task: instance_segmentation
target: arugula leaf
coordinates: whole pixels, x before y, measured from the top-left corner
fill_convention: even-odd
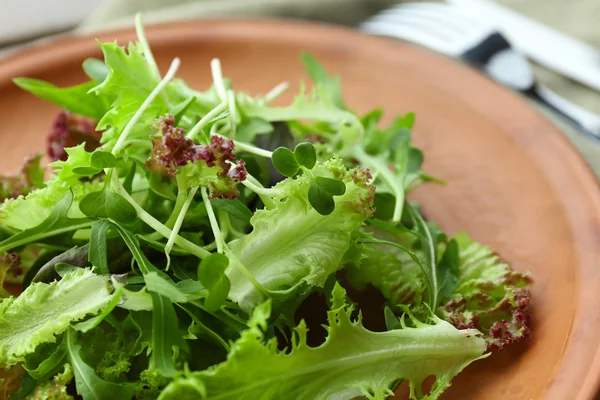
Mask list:
[[[415,226],[414,230],[418,235],[421,247],[423,251],[422,258],[423,272],[424,272],[427,284],[428,298],[428,303],[431,309],[435,310],[439,303],[439,291],[440,285],[438,281],[439,277],[436,262],[436,248],[429,228],[421,216],[409,202],[406,206],[409,214]]]
[[[222,210],[226,212],[230,215],[236,218],[245,223],[249,223],[251,218],[253,214],[247,206],[238,199],[220,199],[216,198],[210,200],[211,204],[214,208]]]
[[[329,93],[334,104],[341,109],[345,109],[347,108],[343,99],[341,87],[341,80],[339,76],[331,77],[329,76],[327,71],[319,62],[315,57],[308,53],[305,52],[301,54],[302,61],[311,79],[316,83],[322,84],[326,92]]]
[[[97,270],[100,275],[105,275],[109,273],[107,249],[107,232],[111,225],[107,220],[100,220],[93,223],[91,227],[90,240],[90,244],[88,252],[88,260]]]
[[[66,356],[66,345],[65,337],[64,335],[57,347],[50,347],[52,351],[49,356],[45,352],[41,353],[46,357],[40,362],[36,363],[31,359],[40,358],[38,354],[28,357],[24,365],[24,367],[30,376],[38,382],[42,382],[49,379],[57,373],[63,367]],[[36,353],[40,353],[39,348]]]
[[[173,305],[168,298],[157,293],[151,292],[152,300],[152,362],[156,369],[165,377],[174,377],[177,373],[178,369],[174,361],[174,351],[187,351],[187,346],[179,329],[179,322],[174,309]]]
[[[110,96],[100,96],[89,94],[89,91],[97,85],[93,81],[66,88],[59,88],[45,81],[29,78],[16,78],[12,80],[16,85],[26,90],[43,99],[53,103],[73,113],[89,117],[98,120],[108,111],[110,104]]]
[[[198,268],[198,279],[201,283],[208,291],[208,295],[204,302],[204,309],[210,313],[217,311],[225,302],[228,296],[231,285],[229,280],[225,272],[228,266],[229,262],[227,257],[221,254],[212,254],[202,260]]]
[[[449,242],[437,267],[437,271],[439,286],[439,295],[441,304],[445,304],[452,296],[456,290],[460,282],[459,274],[460,252],[458,242],[454,239]]]
[[[84,362],[81,356],[81,346],[77,341],[77,334],[73,329],[69,329],[66,334],[67,335],[66,344],[69,360],[73,369],[77,391],[80,396],[85,400],[111,400],[115,398],[126,400],[133,397],[135,390],[134,385],[124,384],[119,384],[103,380],[95,373],[94,369]]]
[[[80,210],[86,215],[90,217],[103,218],[109,218],[122,223],[131,222],[137,217],[137,212],[133,206],[124,198],[119,194],[107,188],[107,189],[96,192],[92,192],[86,195],[81,201],[79,205]]]

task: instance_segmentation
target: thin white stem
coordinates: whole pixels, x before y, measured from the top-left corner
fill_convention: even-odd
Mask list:
[[[168,255],[171,251],[174,245],[184,220],[187,212],[191,204],[198,189],[198,187],[191,188],[181,209],[179,213],[165,247],[165,254]]]
[[[198,122],[188,133],[187,137],[192,140],[195,140],[196,136],[201,132],[203,127],[207,124],[214,118],[227,109],[227,102],[222,102],[209,112],[201,118]]]
[[[136,32],[138,40],[141,45],[143,50],[144,56],[157,80],[161,80],[159,69],[149,45],[145,33],[142,20],[142,14],[138,12],[135,16],[135,22]]]
[[[227,93],[227,101],[229,109],[231,125],[231,131],[230,135],[232,138],[235,137],[237,124],[239,123],[238,118],[236,106],[235,97],[233,90],[228,90]]]
[[[166,75],[159,83],[146,99],[130,120],[124,129],[112,150],[112,154],[116,156],[120,153],[127,144],[127,137],[144,112],[150,105],[161,91],[174,76],[178,69],[180,64],[179,58],[175,58],[172,63]]]
[[[134,200],[124,188],[120,182],[116,173],[111,181],[113,184],[113,188],[133,206],[136,211],[139,218],[148,225],[165,238],[169,238],[172,231],[146,211]],[[202,259],[211,254],[202,248],[182,237],[178,235],[175,240],[175,244],[192,254]]]
[[[250,180],[250,175],[248,175],[246,180],[240,182],[248,189],[257,194],[263,203],[267,208],[274,208],[275,204],[271,196],[281,195],[282,193],[275,189],[268,189],[261,186],[260,183],[257,185]]]
[[[208,198],[208,194],[206,188],[201,188],[201,193],[204,203],[206,207],[207,213],[209,220],[213,233],[215,240],[218,253],[222,254],[224,250],[224,243],[218,223],[213,209],[209,199]]]
[[[289,83],[287,82],[282,82],[269,91],[264,97],[264,102],[268,103],[274,100],[287,90],[289,87]]]
[[[219,97],[223,102],[227,102],[227,98],[226,89],[223,78],[220,60],[217,58],[212,59],[210,64],[211,68],[212,77]]]
[[[233,140],[236,150],[240,150],[260,156],[267,158],[272,158],[272,152],[250,144],[243,142]],[[229,139],[227,137],[216,133],[216,136],[219,136],[225,139]]]

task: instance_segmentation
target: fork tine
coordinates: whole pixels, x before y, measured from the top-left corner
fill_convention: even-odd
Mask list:
[[[464,36],[466,27],[457,27],[444,23],[445,21],[440,18],[433,18],[430,16],[425,16],[409,11],[402,10],[398,12],[385,14],[383,13],[372,18],[374,20],[401,25],[407,25],[416,26],[421,29],[426,31],[431,35],[433,35],[444,41],[452,41],[460,39],[461,36]]]
[[[368,33],[384,36],[393,37],[422,45],[438,52],[452,56],[456,56],[460,53],[456,48],[449,43],[442,40],[437,36],[433,36],[425,30],[416,29],[412,26],[401,25],[394,22],[374,19],[370,19],[361,25],[361,29]]]

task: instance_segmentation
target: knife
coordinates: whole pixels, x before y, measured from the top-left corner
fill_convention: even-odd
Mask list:
[[[489,18],[509,40],[513,46],[533,60],[559,73],[594,89],[600,91],[600,50],[590,45],[577,40],[544,25],[519,14],[490,0],[446,0],[447,2],[471,11],[479,12]]]

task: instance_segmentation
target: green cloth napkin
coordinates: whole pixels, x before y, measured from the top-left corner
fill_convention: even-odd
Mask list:
[[[78,27],[77,31],[81,33],[133,25],[133,17],[137,11],[143,12],[145,23],[153,23],[204,18],[229,17],[275,16],[317,20],[353,26],[374,14],[398,1],[394,0],[126,0],[107,0]],[[528,0],[499,0],[499,2],[510,7],[523,14],[600,48],[600,31],[597,23],[600,12],[600,2],[596,0],[545,0],[541,6],[539,2]],[[587,88],[539,66],[535,66],[536,74],[539,79],[557,93],[580,105],[600,114],[600,93]],[[592,144],[555,116],[541,108],[542,113],[555,123],[580,151],[596,173],[600,176],[600,145]]]

